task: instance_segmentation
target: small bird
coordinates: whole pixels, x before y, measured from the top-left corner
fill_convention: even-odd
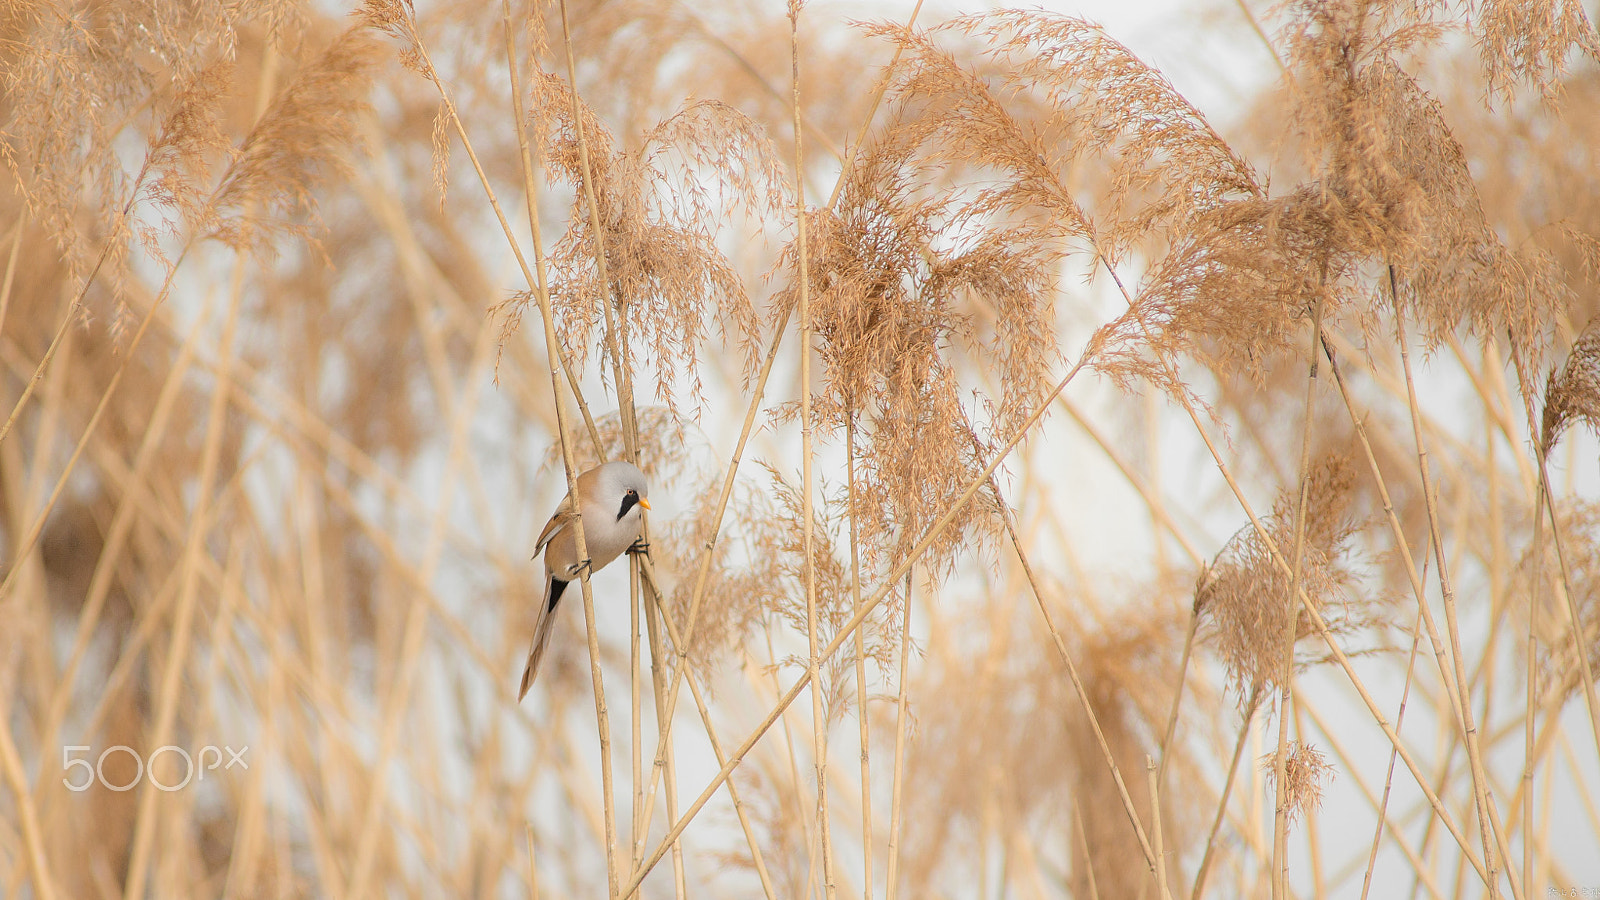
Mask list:
[[[576,481],[588,560],[579,560],[571,494],[562,501],[537,539],[535,554],[543,551],[546,586],[544,601],[540,607],[531,648],[521,680],[519,703],[530,689],[554,628],[554,613],[566,587],[588,567],[592,573],[604,567],[642,538],[643,510],[649,510],[645,476],[634,464],[625,461],[612,461],[581,473]]]

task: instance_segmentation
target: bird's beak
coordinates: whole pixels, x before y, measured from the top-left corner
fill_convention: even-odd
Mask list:
[[[638,501],[638,505],[647,510],[651,509],[649,502],[646,499],[642,498]]]

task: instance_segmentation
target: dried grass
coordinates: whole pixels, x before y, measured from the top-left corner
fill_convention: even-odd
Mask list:
[[[1535,896],[1588,870],[1553,834],[1588,834],[1549,796],[1596,793],[1584,671],[1600,670],[1592,452],[1600,424],[1600,259],[1600,45],[1581,3],[1391,4],[1345,0],[1246,11],[1285,69],[1239,122],[1212,114],[1103,28],[1078,18],[1007,10],[928,23],[847,23],[840,9],[661,2],[535,4],[435,6],[372,0],[351,19],[299,4],[112,0],[0,8],[0,396],[0,896],[584,896],[633,883],[652,896],[879,896],[1201,897],[1264,893],[1278,859],[1261,826],[1280,790],[1294,822],[1286,863],[1296,896],[1341,894],[1372,859],[1404,862],[1427,891]],[[594,580],[594,670],[611,690],[592,715],[573,622],[542,686],[519,708],[510,691],[536,589],[530,542],[563,490],[563,446],[577,467],[639,451],[652,488],[650,564]],[[61,749],[82,746],[116,785],[165,744],[248,746],[249,770],[212,771],[180,792],[62,788]],[[1295,706],[1342,732],[1325,758],[1302,733],[1268,779],[1232,773],[1289,661]],[[1393,597],[1431,605],[1441,560],[1449,577],[1448,644],[1428,618],[1432,662],[1401,678]],[[1369,811],[1317,804],[1330,776],[1362,786],[1389,754],[1395,797],[1419,781],[1427,806],[1388,808],[1375,855]],[[1043,416],[1069,381],[1098,444]],[[595,749],[596,726],[639,764],[613,786]],[[1300,434],[1317,435],[1303,527],[1296,528]],[[548,293],[556,341],[519,327]],[[1124,391],[1106,402],[1072,377],[1082,369]],[[1339,381],[1306,380],[1316,343]],[[1096,481],[1105,461],[1134,487],[1118,495]],[[1153,810],[1147,758],[1169,770]],[[687,679],[700,720],[673,707]],[[1553,504],[1556,540],[1533,523]],[[734,409],[750,410],[731,452]],[[1483,727],[1461,728],[1462,697]]]

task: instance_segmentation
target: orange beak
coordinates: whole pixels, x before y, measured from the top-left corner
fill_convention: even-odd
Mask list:
[[[638,505],[646,510],[650,510],[651,508],[648,500],[642,498],[638,501]]]

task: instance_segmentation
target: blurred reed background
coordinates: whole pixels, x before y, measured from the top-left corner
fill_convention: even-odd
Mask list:
[[[901,897],[1532,897],[1600,886],[1600,542],[1595,426],[1600,423],[1600,37],[1578,0],[1236,3],[1171,21],[1192,35],[1188,71],[1260,72],[1202,109],[1109,31],[1060,13],[889,7],[867,17],[853,5],[634,0],[441,4],[40,0],[1,6],[0,388],[0,897]],[[568,476],[602,458],[636,457],[651,479],[650,558],[596,576],[592,604],[572,602],[529,700],[514,699],[543,577],[530,552]]]

